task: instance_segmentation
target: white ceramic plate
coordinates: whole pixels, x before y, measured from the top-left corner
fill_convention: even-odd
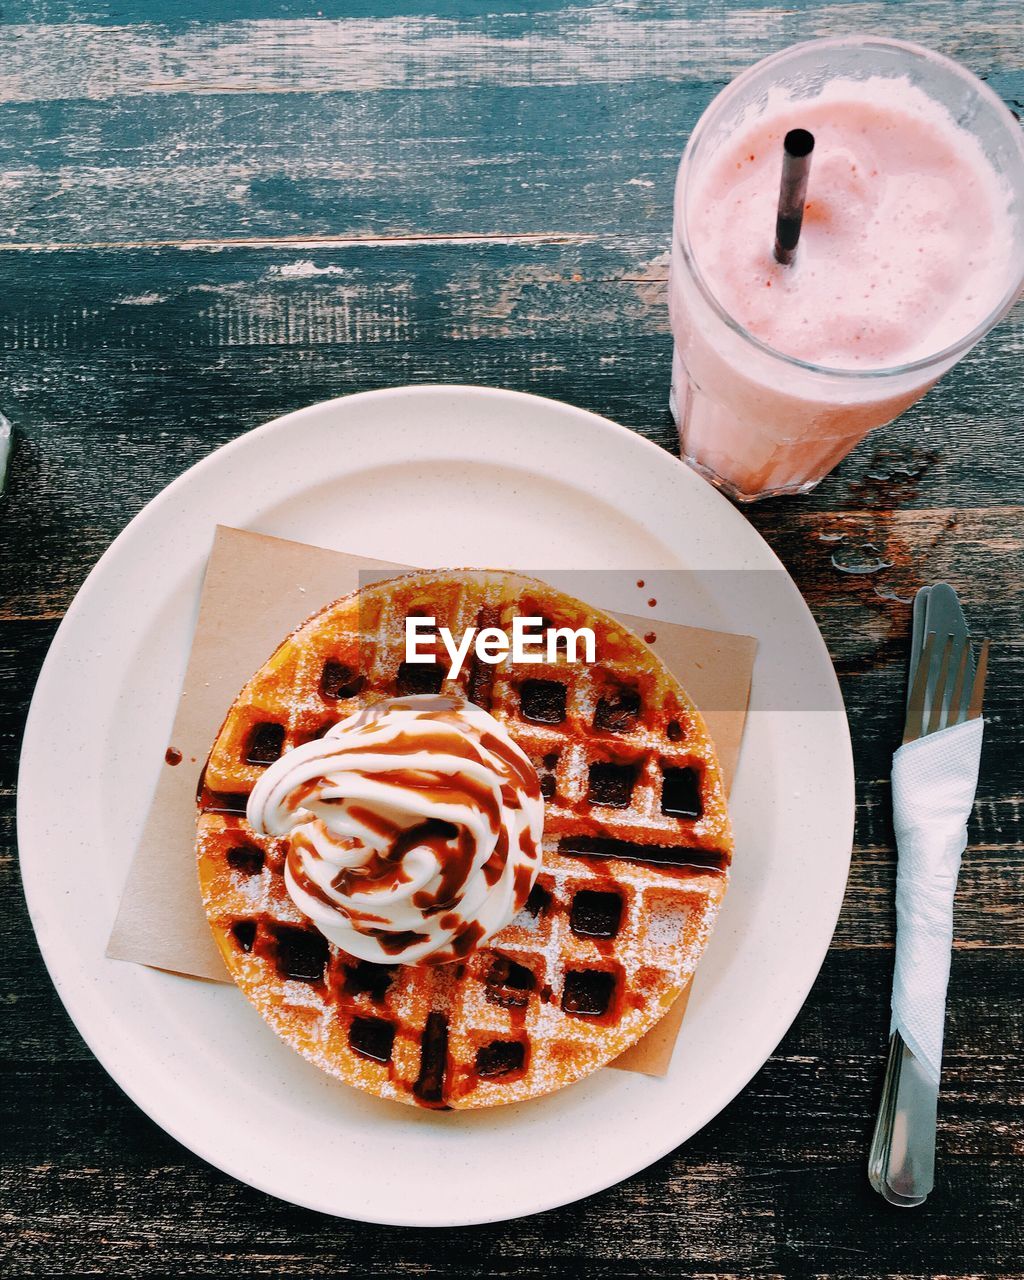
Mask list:
[[[826,649],[801,597],[765,543],[728,501],[666,452],[600,417],[549,400],[477,387],[416,387],[344,397],[278,419],[216,451],[169,486],[128,525],[88,577],[57,633],[35,691],[23,745],[17,825],[25,889],[40,947],[62,1000],[93,1053],[138,1106],[191,1150],[232,1175],[281,1198],[331,1214],[395,1225],[461,1225],[531,1214],[594,1193],[638,1171],[687,1139],[731,1100],[771,1054],[806,998],[833,933],[848,871],[854,812],[852,761],[844,708]],[[732,804],[737,851],[730,893],[698,977],[670,1072],[664,1080],[608,1069],[549,1098],[481,1113],[434,1113],[375,1100],[324,1075],[280,1043],[235,988],[185,979],[103,957],[118,898],[161,764],[183,674],[204,566],[216,522],[401,562],[544,568],[767,570],[738,593],[734,574],[701,574],[658,610],[680,620],[758,636],[753,702]],[[637,599],[600,602],[638,612]]]

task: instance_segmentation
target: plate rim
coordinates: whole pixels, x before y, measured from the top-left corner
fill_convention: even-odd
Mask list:
[[[855,823],[855,774],[849,724],[837,676],[818,624],[788,571],[771,546],[735,506],[674,455],[636,431],[602,415],[553,398],[520,391],[468,383],[422,383],[355,392],[306,405],[257,425],[210,451],[158,491],[136,512],[100,555],[80,585],[54,633],[35,684],[20,745],[17,783],[16,836],[23,891],[40,954],[63,1007],[91,1053],[123,1093],[152,1121],[199,1158],[237,1180],[279,1200],[334,1217],[387,1226],[445,1228],[517,1220],[582,1200],[641,1172],[689,1140],[734,1101],[768,1061],[802,1009],[822,967],[832,941],[848,883]],[[258,1175],[211,1151],[199,1135],[186,1132],[142,1086],[137,1087],[103,1045],[102,1028],[94,1029],[82,1000],[65,990],[60,978],[58,950],[39,933],[41,887],[33,887],[32,856],[26,861],[23,851],[30,822],[25,776],[30,772],[46,685],[62,656],[59,645],[102,584],[105,568],[153,510],[171,501],[197,474],[223,463],[225,458],[252,446],[253,440],[357,401],[453,396],[512,401],[556,410],[627,441],[659,467],[674,468],[674,480],[706,490],[726,522],[742,528],[793,587],[793,596],[809,623],[808,631],[832,675],[828,685],[835,704],[822,710],[842,720],[835,744],[841,747],[842,778],[835,779],[839,809],[848,812],[842,844],[847,850],[827,914],[833,923],[807,970],[808,980],[794,986],[777,1019],[781,1029],[772,1050],[745,1075],[726,1099],[711,1105],[685,1137],[673,1136],[653,1152],[647,1147],[638,1161],[630,1158],[624,1171],[598,1175],[560,1196],[510,1214],[491,1213],[446,1217],[438,1215],[350,1214],[323,1199],[291,1197]]]

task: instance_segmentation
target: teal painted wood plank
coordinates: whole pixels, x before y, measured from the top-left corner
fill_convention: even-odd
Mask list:
[[[492,84],[528,86],[642,81],[654,78],[707,81],[726,79],[770,51],[801,39],[864,30],[915,38],[990,74],[1021,71],[1018,0],[874,0],[793,7],[685,4],[649,7],[640,0],[606,1],[589,5],[571,5],[554,11],[501,16],[478,10],[458,16],[404,16],[339,19],[293,18],[166,25],[147,21],[124,25],[24,23],[8,25],[0,89],[0,100],[110,99],[139,94],[223,92],[339,92],[418,87],[433,89]]]
[[[86,23],[113,26],[137,23],[160,24],[176,30],[200,23],[238,21],[298,19],[390,18],[408,16],[446,18],[472,17],[484,10],[466,0],[190,0],[186,6],[173,0],[9,0],[3,7],[4,20],[11,23]],[[525,13],[534,16],[567,8],[566,0],[529,0],[518,3],[488,3],[485,13],[497,21],[509,16],[522,18]],[[708,8],[721,8],[724,0],[710,0]],[[776,0],[762,0],[769,5]]]
[[[714,86],[655,81],[634,86],[600,85],[378,93],[136,97],[117,102],[49,102],[0,106],[0,243],[54,243],[298,236],[577,233],[644,233],[660,227],[668,244],[674,175],[688,132],[713,94]]]
[[[728,75],[789,38],[883,21],[892,6],[860,3],[798,11],[712,4],[698,21],[697,6],[599,6],[534,14],[530,37],[511,37],[483,20],[366,18],[350,24],[305,20],[119,27],[8,26],[13,54],[0,68],[0,244],[79,244],[290,237],[643,232],[670,224],[672,178],[689,130]],[[1024,100],[1021,46],[1005,35],[1017,13],[1001,0],[970,0],[956,7],[959,26],[950,26],[950,6],[907,2],[900,7],[900,32],[934,40],[985,74],[1010,105]]]
[[[448,22],[485,23],[488,31],[498,34],[524,30],[539,19],[580,9],[568,0],[495,0],[482,6],[467,0],[192,0],[185,6],[173,0],[6,0],[0,24],[79,24],[121,26],[140,24],[158,26],[174,31],[211,23],[312,20],[385,20],[410,17]],[[598,0],[587,9],[613,11],[621,18],[660,21],[684,18],[712,25],[731,10],[800,13],[823,7],[832,13],[844,8],[862,10],[864,0],[838,0],[823,6],[819,0],[796,0],[784,6],[774,0],[648,0]],[[932,11],[951,27],[961,0],[936,0]],[[888,7],[895,11],[904,6],[904,0],[888,0]]]

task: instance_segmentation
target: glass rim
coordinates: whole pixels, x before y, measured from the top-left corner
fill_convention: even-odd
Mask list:
[[[740,338],[762,353],[797,369],[834,378],[865,381],[927,371],[936,366],[956,360],[985,336],[1013,307],[1024,288],[1024,254],[1018,272],[994,308],[963,337],[935,352],[904,363],[863,369],[854,369],[820,364],[787,354],[758,338],[728,312],[715,295],[700,269],[690,244],[685,196],[673,233],[691,276],[705,301],[721,321]],[[768,55],[744,70],[715,95],[691,132],[681,160],[681,168],[687,164],[708,127],[707,122],[717,104],[768,66],[787,61],[795,54],[814,48],[884,47],[936,65],[972,87],[978,95],[1007,116],[1011,127],[1014,118],[1008,107],[988,85],[967,68],[953,59],[913,42],[865,34],[818,38],[800,42]],[[1024,168],[1024,130],[1013,131],[1008,134],[1015,139],[1021,163]]]

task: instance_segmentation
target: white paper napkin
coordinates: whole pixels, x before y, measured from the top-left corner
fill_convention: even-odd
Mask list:
[[[893,755],[892,792],[898,859],[896,899],[897,931],[891,1031],[899,1029],[904,1041],[937,1084],[940,1076],[946,997],[953,936],[953,900],[977,783],[984,723],[981,718],[955,725],[900,747]]]

